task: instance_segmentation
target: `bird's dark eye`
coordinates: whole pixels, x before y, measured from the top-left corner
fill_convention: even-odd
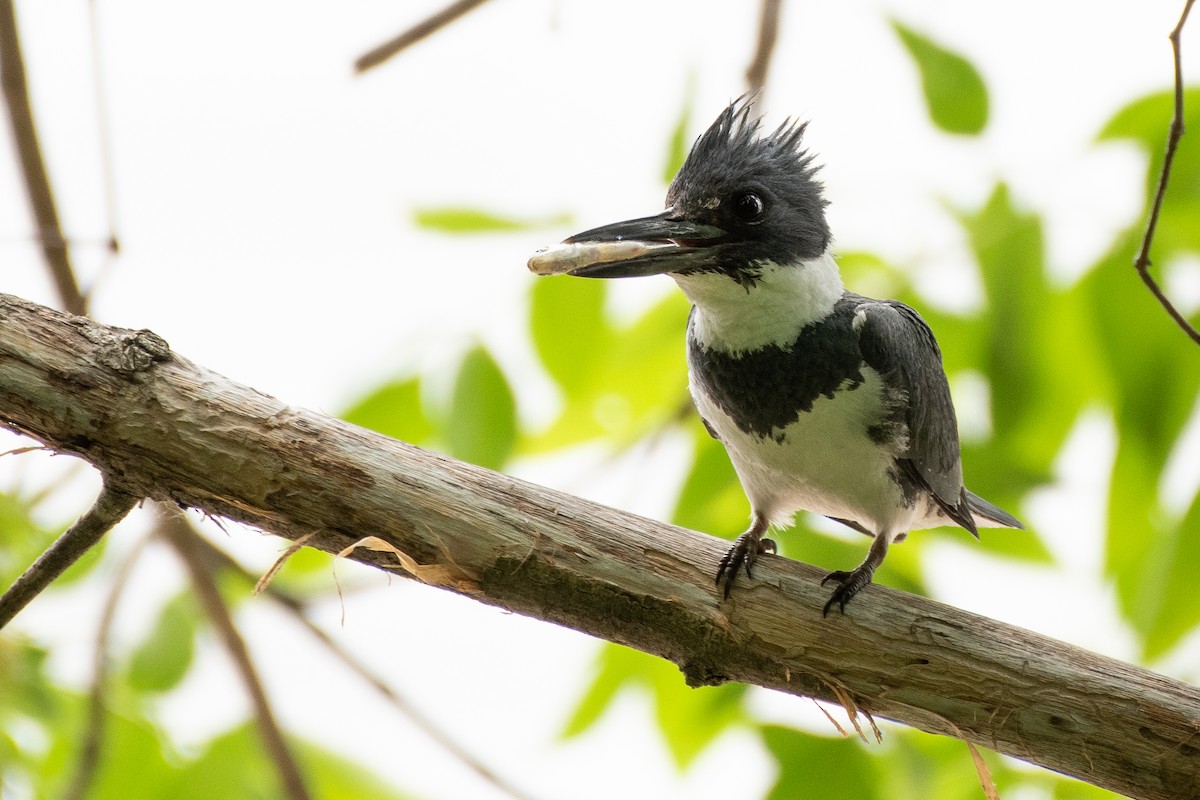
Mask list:
[[[744,222],[752,222],[758,220],[763,214],[765,210],[765,204],[760,196],[752,192],[743,192],[734,196],[731,208],[732,214],[738,219]]]

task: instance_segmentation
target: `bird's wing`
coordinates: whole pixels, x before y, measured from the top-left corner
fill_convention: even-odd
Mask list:
[[[900,458],[900,467],[927,490],[951,519],[973,533],[976,529],[969,507],[963,481],[957,423],[939,348],[931,330],[915,310],[899,302],[866,302],[857,309],[853,325],[865,363],[880,373],[885,385],[887,401],[893,405],[891,422],[904,424],[907,430],[907,445]]]

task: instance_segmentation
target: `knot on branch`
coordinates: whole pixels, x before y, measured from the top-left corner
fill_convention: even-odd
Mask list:
[[[171,356],[170,347],[164,339],[150,330],[137,330],[116,329],[105,332],[96,355],[97,361],[102,365],[120,374],[128,376],[148,369],[156,363],[168,360]]]

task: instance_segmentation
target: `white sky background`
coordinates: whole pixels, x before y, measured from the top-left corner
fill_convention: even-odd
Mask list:
[[[474,340],[485,341],[511,371],[528,424],[547,420],[554,394],[536,367],[526,336],[529,253],[578,229],[657,211],[662,205],[661,171],[667,138],[695,76],[694,136],[740,92],[756,36],[757,3],[557,0],[495,1],[364,77],[352,76],[352,59],[439,8],[443,0],[401,3],[216,2],[185,4],[106,0],[97,4],[122,253],[102,275],[100,247],[74,251],[84,286],[100,281],[91,312],[104,323],[155,330],[188,358],[293,404],[334,412],[390,373],[448,365]],[[764,104],[771,125],[792,114],[811,121],[807,141],[824,165],[831,223],[842,250],[871,249],[910,269],[939,303],[962,306],[979,301],[962,237],[943,203],[975,208],[999,177],[1011,182],[1019,203],[1046,216],[1051,265],[1065,280],[1091,262],[1138,209],[1142,162],[1131,148],[1090,144],[1100,125],[1124,102],[1170,84],[1169,42],[1182,2],[793,2],[787,3]],[[628,698],[589,736],[561,747],[553,739],[586,682],[595,641],[436,591],[367,574],[369,590],[348,597],[344,628],[333,605],[320,621],[511,781],[539,797],[752,797],[772,782],[769,763],[749,734],[728,734],[685,777],[675,775],[646,706]],[[1021,508],[1063,562],[1055,569],[1017,568],[947,544],[931,562],[931,587],[946,601],[1120,657],[1134,652],[1107,588],[1098,582],[1100,501],[1111,451],[1109,424],[1100,415],[1078,431],[1063,493],[1041,497]],[[497,797],[299,637],[263,603],[246,603],[239,615],[285,724],[428,798]],[[86,2],[24,0],[17,9],[42,142],[69,238],[98,241],[106,236]],[[916,73],[887,24],[890,15],[971,57],[991,90],[991,123],[978,141],[941,136],[925,117]],[[5,127],[0,146],[0,290],[54,305]],[[161,709],[181,743],[196,743],[242,718],[247,704],[222,652],[210,646],[184,688]],[[55,670],[73,684],[86,682],[101,583],[31,605],[16,627],[61,647]],[[410,221],[413,208],[445,204],[476,206],[519,217],[573,214],[571,226],[503,236],[449,238],[418,231]],[[654,466],[642,460],[611,476],[578,478],[534,464],[521,468],[527,477],[653,516],[666,515],[673,488],[641,489]],[[118,641],[135,642],[148,622],[144,609],[172,588],[176,568],[166,552],[153,552],[123,606]],[[810,703],[763,692],[755,700],[764,715],[830,730]],[[266,568],[279,544],[234,528],[225,544],[246,561]],[[82,480],[44,513],[56,523],[72,518],[89,500],[95,481]],[[27,457],[0,460],[0,486],[62,468]],[[620,284],[619,297],[637,306],[671,287],[667,279]],[[1200,52],[1195,20],[1185,39],[1185,71],[1195,81]],[[145,526],[135,518],[114,535],[115,551],[127,550]],[[680,458],[669,450],[651,457],[670,467]]]

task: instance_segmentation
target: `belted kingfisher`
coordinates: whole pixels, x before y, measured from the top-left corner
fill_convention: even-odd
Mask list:
[[[846,291],[833,256],[824,200],[811,155],[801,147],[806,125],[789,120],[769,134],[760,134],[761,119],[750,117],[752,102],[744,97],[732,103],[696,141],[668,191],[663,213],[586,230],[534,255],[528,265],[535,273],[607,278],[668,274],[692,303],[687,330],[687,362],[692,399],[709,433],[724,445],[752,507],[752,521],[720,561],[715,580],[727,599],[740,568],[752,579],[751,568],[761,553],[775,551],[775,542],[763,537],[771,525],[787,526],[798,509],[818,513],[874,538],[866,557],[854,570],[832,572],[823,580],[837,584],[822,613],[836,605],[844,613],[847,602],[869,582],[892,544],[912,530],[957,523],[978,538],[977,526],[1023,528],[1017,519],[964,488],[956,417],[938,345],[931,330],[915,310],[895,300],[875,300]]]

